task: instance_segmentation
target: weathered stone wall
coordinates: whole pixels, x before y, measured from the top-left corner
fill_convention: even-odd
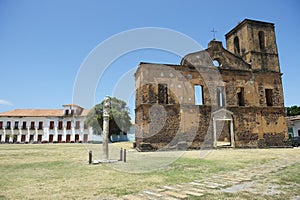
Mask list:
[[[186,55],[182,60],[180,65],[176,65],[141,63],[135,75],[136,85],[136,136],[137,146],[147,143],[155,149],[164,147],[173,148],[176,144],[185,142],[192,148],[198,148],[213,145],[213,126],[212,115],[220,110],[225,112],[225,120],[223,128],[221,122],[216,122],[216,127],[221,141],[230,140],[230,123],[233,119],[234,142],[236,147],[253,147],[282,146],[287,136],[287,128],[285,119],[284,100],[282,84],[273,24],[261,22],[244,20],[246,21],[239,25],[226,35],[227,47],[229,51],[223,48],[222,43],[214,40],[209,43],[208,49]],[[202,86],[202,105],[195,105],[195,85]],[[260,31],[264,32],[266,37],[264,49],[260,48],[258,36]],[[234,37],[239,37],[240,53],[234,51]],[[213,66],[212,60],[218,60],[219,67]],[[224,98],[224,104],[220,106],[220,98]],[[222,117],[216,120],[223,121]]]
[[[278,57],[278,52],[276,42],[275,32],[273,23],[269,23],[256,21],[252,20],[244,20],[228,33],[226,35],[226,46],[227,50],[236,55],[240,57],[248,63],[252,63],[251,64],[252,69],[260,69],[278,72],[280,72]],[[235,46],[234,39],[238,37],[240,51],[239,53],[235,51]],[[264,37],[263,38],[264,48],[261,48],[260,43],[259,36],[259,32],[263,32]]]
[[[139,148],[140,143],[151,143],[153,148],[156,149],[166,146],[168,144],[171,146],[177,144],[178,140],[175,136],[181,133],[180,126],[181,119],[180,110],[178,105],[169,105],[161,106],[146,104],[136,109],[136,119],[138,123],[136,125],[136,135],[137,147]]]

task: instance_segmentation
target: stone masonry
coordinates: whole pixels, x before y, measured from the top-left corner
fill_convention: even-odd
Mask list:
[[[229,142],[230,147],[252,147],[283,146],[287,137],[287,133],[282,82],[275,35],[274,24],[270,23],[245,19],[225,35],[226,39],[226,50],[220,41],[212,40],[208,45],[207,49],[186,55],[179,65],[140,63],[135,75],[136,87],[135,119],[136,129],[136,145],[139,150],[154,150],[164,148],[178,148],[178,145],[196,149],[206,147],[218,146],[218,141]]]

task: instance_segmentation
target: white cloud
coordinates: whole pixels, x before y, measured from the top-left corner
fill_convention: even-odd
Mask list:
[[[0,99],[0,105],[3,105],[12,106],[14,105],[10,102],[2,99]]]

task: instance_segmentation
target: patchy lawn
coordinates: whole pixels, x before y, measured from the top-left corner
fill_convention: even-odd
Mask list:
[[[187,182],[216,174],[261,164],[265,162],[287,156],[292,156],[300,153],[300,149],[235,149],[213,150],[209,152],[204,158],[200,158],[200,151],[174,152],[162,152],[140,153],[130,149],[131,143],[118,143],[114,144],[110,144],[110,156],[114,159],[118,159],[120,147],[127,148],[128,152],[127,163],[121,162],[103,165],[88,165],[88,151],[93,149],[93,154],[95,158],[101,158],[101,145],[97,144],[92,145],[76,144],[9,145],[7,144],[0,145],[0,199],[89,199],[97,197],[114,196],[119,196],[137,193],[144,189],[156,188],[161,186]],[[299,187],[300,182],[299,174],[300,168],[299,163],[286,168],[279,173],[273,174],[267,177],[268,181],[283,188],[286,194],[292,193],[294,195],[298,190],[293,187],[286,188],[285,185],[293,185]],[[231,194],[226,197],[240,197],[251,198],[251,195]],[[223,198],[225,194],[218,194]],[[206,197],[214,199],[211,195]]]

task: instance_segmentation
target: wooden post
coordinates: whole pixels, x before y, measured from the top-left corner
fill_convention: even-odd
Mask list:
[[[89,153],[89,164],[92,164],[92,150],[90,150]]]
[[[126,162],[126,149],[124,149],[124,162]]]

